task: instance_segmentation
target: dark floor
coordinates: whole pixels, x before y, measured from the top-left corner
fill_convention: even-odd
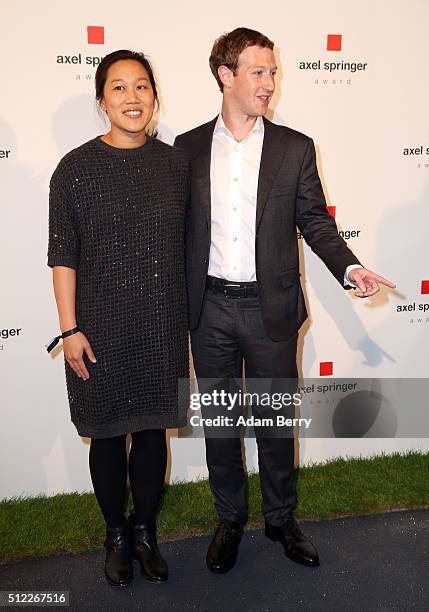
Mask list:
[[[210,538],[205,536],[163,543],[162,550],[169,563],[170,579],[168,584],[154,585],[143,581],[135,564],[135,579],[131,585],[121,589],[110,587],[106,584],[102,571],[104,551],[50,558],[26,560],[0,567],[0,590],[69,590],[71,610],[116,610],[231,612],[323,611],[334,612],[410,611],[429,612],[429,510],[417,510],[302,524],[304,530],[318,547],[322,564],[317,568],[302,567],[287,559],[280,544],[274,544],[265,538],[262,531],[247,531],[243,537],[236,567],[225,575],[210,575],[205,566],[205,553]]]

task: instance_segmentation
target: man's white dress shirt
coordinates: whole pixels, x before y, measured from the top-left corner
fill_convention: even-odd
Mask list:
[[[257,118],[254,126],[244,140],[237,142],[225,124],[220,113],[214,129],[212,144],[210,173],[211,187],[211,239],[208,275],[237,282],[256,281],[255,238],[256,214],[258,181],[264,134],[264,126],[262,117]],[[344,279],[345,285],[355,286],[348,278],[348,271],[362,266],[352,265],[347,267]]]

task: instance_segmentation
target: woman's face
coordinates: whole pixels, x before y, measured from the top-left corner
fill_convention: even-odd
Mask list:
[[[118,131],[133,134],[143,132],[151,120],[154,110],[154,94],[147,71],[137,60],[118,60],[111,65],[108,71],[102,99],[100,103],[101,107],[107,114],[111,123],[112,132]]]

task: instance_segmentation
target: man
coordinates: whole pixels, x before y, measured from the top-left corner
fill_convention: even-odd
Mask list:
[[[345,289],[356,287],[356,296],[367,297],[379,291],[378,282],[394,288],[393,283],[364,268],[339,236],[334,220],[328,213],[316,165],[314,144],[310,138],[291,129],[273,124],[264,118],[275,88],[276,66],[272,42],[261,33],[245,28],[239,28],[220,37],[214,44],[210,58],[210,67],[223,95],[221,114],[210,122],[177,137],[175,144],[186,152],[192,166],[192,194],[187,233],[187,263],[189,310],[193,358],[197,379],[233,379],[241,376],[243,358],[248,378],[297,378],[296,351],[298,331],[307,314],[300,282],[296,228]],[[301,531],[293,515],[296,498],[294,486],[294,442],[292,438],[256,436],[266,535],[270,540],[282,542],[287,557],[305,565],[314,566],[320,564],[317,550]],[[206,437],[206,452],[210,483],[220,521],[207,553],[207,565],[212,572],[227,572],[235,563],[243,526],[247,519],[245,480],[240,439],[236,437],[214,438]]]

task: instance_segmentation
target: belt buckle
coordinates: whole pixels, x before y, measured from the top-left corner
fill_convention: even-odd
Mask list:
[[[240,284],[232,283],[227,283],[229,284],[224,284],[224,291],[223,291],[225,299],[226,298],[228,298],[227,291],[227,287],[236,287],[240,288]]]

